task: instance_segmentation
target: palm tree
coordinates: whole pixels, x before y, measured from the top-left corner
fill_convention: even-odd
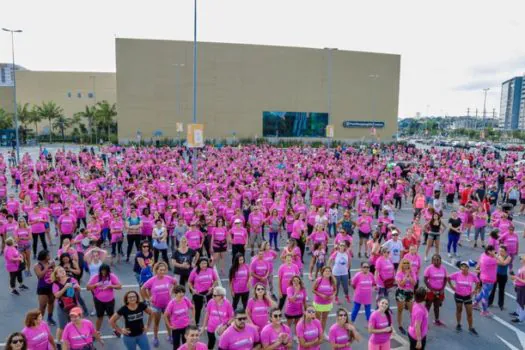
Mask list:
[[[84,111],[76,113],[74,116],[74,118],[78,116],[84,118],[86,118],[88,122],[88,126],[87,130],[90,137],[89,138],[90,142],[92,142],[92,137],[93,131],[92,133],[95,117],[96,119],[96,113],[97,109],[96,106],[86,106]]]
[[[27,127],[31,122],[30,120],[32,111],[29,107],[29,103],[26,103],[22,104],[18,104],[17,107],[17,113],[20,123],[25,127]]]
[[[7,111],[2,108],[0,108],[0,129],[11,129],[13,126],[13,118],[12,113],[7,112]]]
[[[61,133],[63,143],[65,140],[65,129],[69,128],[72,124],[72,120],[62,115],[60,115],[54,119],[53,128],[54,129],[59,129]]]
[[[38,140],[38,122],[39,124],[42,120],[42,118],[38,111],[38,107],[37,106],[33,106],[29,116],[29,123],[34,123],[35,131],[35,135],[37,138]]]
[[[43,102],[41,106],[37,106],[37,112],[41,118],[46,119],[49,121],[50,133],[49,137],[50,141],[51,144],[52,142],[52,120],[56,119],[62,116],[63,116],[63,110],[61,107],[57,106],[55,102],[51,101],[47,102]]]
[[[107,133],[108,141],[110,140],[110,129],[114,124],[113,118],[117,115],[116,107],[115,103],[111,104],[110,105],[108,101],[104,100],[105,101],[98,102],[96,106],[97,107],[96,111],[97,127],[99,126],[107,129]]]
[[[71,125],[69,126],[74,127],[74,128],[73,132],[78,136],[80,137],[82,143],[82,138],[85,133],[86,129],[84,124],[82,122],[82,116],[78,113],[76,113],[70,120]]]

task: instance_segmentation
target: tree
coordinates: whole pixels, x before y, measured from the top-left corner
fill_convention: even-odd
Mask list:
[[[75,119],[77,116],[81,118],[86,118],[88,123],[88,127],[87,130],[90,137],[89,139],[91,143],[92,142],[92,138],[94,122],[95,121],[97,109],[96,106],[86,106],[84,111],[76,113],[74,116]],[[82,127],[80,127],[80,123],[78,123],[80,130],[81,131],[82,131]],[[84,128],[85,130],[85,125]]]
[[[73,129],[72,135],[80,139],[81,143],[83,141],[82,139],[85,134],[86,134],[86,130],[85,126],[82,122],[82,116],[78,113],[76,113],[70,120],[70,126],[74,128]]]
[[[110,130],[114,123],[113,119],[117,114],[116,107],[115,103],[111,104],[110,105],[108,101],[104,100],[105,101],[98,102],[96,106],[96,114],[95,112],[97,123],[97,127],[99,126],[104,129],[107,129],[107,133],[108,141],[110,140]]]
[[[29,106],[29,103],[25,103],[23,104],[18,104],[17,107],[17,112],[18,118],[21,124],[25,127],[27,127],[31,122],[31,117],[32,111]]]
[[[38,122],[39,124],[42,120],[42,118],[38,111],[38,107],[34,105],[29,116],[29,123],[33,123],[35,128],[35,134],[38,138]]]
[[[2,108],[0,108],[0,129],[11,129],[13,126],[13,118],[12,113],[8,113],[7,111]]]
[[[42,105],[37,107],[37,112],[42,119],[46,119],[49,121],[50,133],[49,138],[51,144],[52,142],[52,120],[56,119],[62,116],[63,116],[63,110],[61,107],[57,106],[55,102],[51,101],[47,102],[43,102]]]
[[[60,130],[62,138],[63,143],[65,139],[65,129],[69,128],[72,124],[72,120],[62,115],[60,115],[54,119],[53,128],[56,129]]]

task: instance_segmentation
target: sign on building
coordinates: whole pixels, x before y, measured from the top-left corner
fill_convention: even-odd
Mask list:
[[[203,124],[188,124],[187,127],[187,143],[188,147],[196,148],[205,146],[204,145],[204,144]]]

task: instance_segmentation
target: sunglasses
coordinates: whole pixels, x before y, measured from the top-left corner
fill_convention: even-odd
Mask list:
[[[24,340],[19,338],[15,339],[13,339],[11,340],[11,344],[25,343],[24,342]]]
[[[314,314],[315,312],[315,310],[307,310],[306,312],[310,314]]]
[[[338,317],[349,317],[345,314],[338,314]]]
[[[142,248],[150,248],[150,246],[149,245],[146,245],[142,246]]]
[[[371,267],[367,265],[363,265],[365,266],[362,266],[362,268],[369,268]]]
[[[278,313],[280,314],[273,314],[272,317],[275,318],[281,318],[282,316],[282,314]]]
[[[213,297],[224,297],[224,295],[214,294]]]
[[[239,317],[235,319],[238,321],[246,321],[247,319],[247,317]]]
[[[263,288],[257,288],[256,291],[265,291],[265,289]]]

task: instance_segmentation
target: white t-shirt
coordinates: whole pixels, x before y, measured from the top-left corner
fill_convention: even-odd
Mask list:
[[[396,264],[400,262],[401,258],[401,251],[403,250],[403,246],[401,241],[400,240],[396,241],[393,241],[392,239],[386,242],[385,242],[383,246],[387,248],[391,253],[391,261]]]
[[[332,268],[332,272],[334,276],[341,276],[348,275],[349,267],[349,262],[348,255],[345,251],[345,253],[337,252],[334,258],[334,264]]]

